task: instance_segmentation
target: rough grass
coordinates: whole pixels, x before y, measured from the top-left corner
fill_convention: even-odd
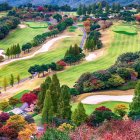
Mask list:
[[[78,28],[76,26],[72,26],[70,27],[69,28],[69,32],[76,32],[74,31]]]
[[[14,44],[18,44],[19,43],[21,45],[25,43],[30,42],[36,35],[41,34],[46,31],[47,28],[40,28],[36,29],[28,27],[22,29],[18,28],[10,32],[8,36],[4,39],[0,41],[0,49],[4,49],[5,50],[10,47]],[[36,27],[39,27],[40,25],[41,24],[36,22],[35,21],[34,26],[36,25]]]
[[[137,29],[133,26],[122,25],[120,26],[115,26],[113,29],[114,32],[122,34],[131,35],[136,35],[137,33]]]

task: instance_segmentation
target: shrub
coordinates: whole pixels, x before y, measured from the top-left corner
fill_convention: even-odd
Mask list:
[[[8,113],[2,112],[0,115],[0,120],[1,122],[5,122],[9,119],[10,115]]]
[[[57,129],[57,130],[61,131],[65,131],[68,132],[73,129],[75,129],[73,128],[75,127],[70,124],[64,123],[60,125]]]
[[[57,62],[57,64],[64,67],[68,65],[64,62],[66,61],[61,60]]]
[[[102,106],[100,107],[95,109],[95,110],[92,114],[87,121],[87,124],[90,126],[97,126],[101,124],[106,120],[111,121],[109,120],[115,119],[119,119],[119,117],[115,114],[108,108],[104,107],[106,106]]]

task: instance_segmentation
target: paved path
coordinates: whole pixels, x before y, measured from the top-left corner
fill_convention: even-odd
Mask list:
[[[61,36],[54,38],[49,41],[48,41],[44,44],[43,44],[41,48],[32,54],[33,55],[23,57],[21,58],[17,58],[5,61],[1,63],[0,62],[0,66],[6,65],[13,62],[17,61],[24,60],[32,58],[36,55],[40,53],[42,53],[47,52],[50,48],[51,47],[52,47],[55,42],[62,39],[69,37],[71,36],[67,36],[63,35],[64,36]]]
[[[132,102],[133,96],[134,95],[123,95],[119,96],[105,95],[95,95],[87,97],[81,101],[82,103],[87,104],[96,104],[108,101],[117,101],[128,102]]]

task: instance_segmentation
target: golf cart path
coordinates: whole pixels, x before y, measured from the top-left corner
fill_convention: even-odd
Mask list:
[[[34,57],[35,55],[46,52],[53,46],[53,44],[59,40],[70,37],[72,36],[62,35],[64,36],[60,36],[52,39],[48,41],[44,44],[43,44],[41,48],[32,54],[32,55],[20,58],[17,58],[5,61],[1,63],[0,62],[0,66],[6,65],[13,62],[23,60],[29,59]]]
[[[132,102],[133,96],[134,95],[121,95],[117,96],[111,95],[95,95],[87,97],[81,101],[83,104],[98,104],[104,102],[111,101],[115,101],[128,102]]]

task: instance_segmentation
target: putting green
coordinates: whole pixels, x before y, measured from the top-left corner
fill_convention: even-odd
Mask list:
[[[137,30],[134,26],[130,26],[124,25],[125,26],[122,25],[120,26],[115,26],[113,29],[114,32],[122,34],[131,35],[136,35],[137,34]]]

